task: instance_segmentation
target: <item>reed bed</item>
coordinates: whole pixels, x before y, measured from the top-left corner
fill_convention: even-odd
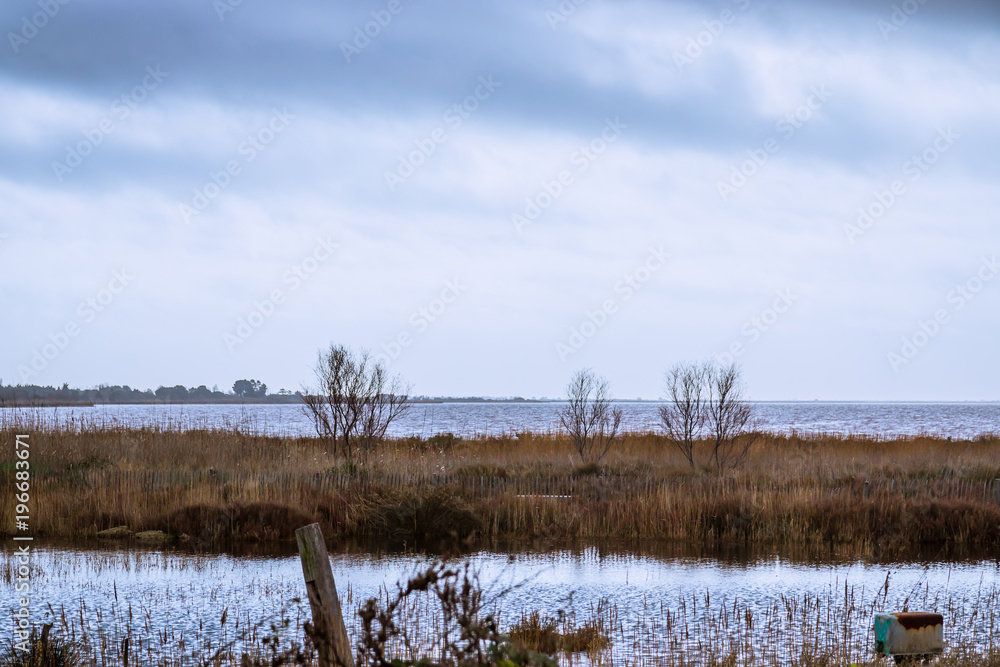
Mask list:
[[[679,592],[675,598],[644,598],[640,604],[624,606],[613,600],[592,600],[576,608],[571,601],[558,615],[557,630],[562,639],[588,633],[590,640],[559,641],[548,646],[562,665],[689,666],[841,667],[878,664],[873,653],[872,616],[877,612],[917,609],[942,613],[946,620],[946,653],[935,662],[943,667],[993,667],[1000,665],[999,590],[994,586],[956,593],[941,585],[917,584],[901,590],[887,579],[884,585],[866,589],[846,582],[829,585],[824,592],[745,599],[723,596],[708,590]],[[305,644],[302,624],[308,617],[308,608],[301,600],[289,598],[289,587],[278,585],[269,598],[270,608],[252,613],[228,607],[223,589],[205,601],[202,624],[179,630],[169,618],[139,602],[115,598],[108,604],[82,599],[74,606],[59,605],[49,610],[56,640],[74,647],[78,665],[231,665],[268,664],[269,657],[294,643]],[[439,604],[432,594],[407,598],[396,618],[407,640],[390,644],[391,655],[407,660],[439,655],[443,627]],[[546,625],[535,609],[513,601],[505,589],[489,591],[489,610],[497,615],[502,629],[514,639],[532,643],[531,628]],[[341,593],[350,636],[356,639],[361,629],[356,611],[364,600],[348,585]],[[173,562],[125,555],[129,567],[150,576],[159,568],[186,567]],[[392,585],[378,590],[377,601],[382,606],[395,594]],[[171,595],[185,595],[176,588],[168,593],[156,592],[162,607]],[[121,563],[87,563],[90,568],[122,567]],[[46,574],[54,579],[66,575],[57,571]],[[219,582],[218,587],[233,586],[234,582]]]
[[[122,525],[134,531],[161,530],[174,537],[209,543],[230,540],[292,540],[294,527],[318,520],[328,538],[367,537],[408,541],[483,538],[597,538],[673,540],[704,545],[797,546],[876,556],[927,546],[998,548],[1000,540],[1000,439],[992,435],[966,440],[920,437],[765,435],[739,470],[692,469],[662,436],[652,433],[629,433],[600,465],[580,465],[565,435],[520,433],[494,437],[458,438],[447,434],[389,440],[360,463],[342,461],[316,438],[268,436],[244,426],[217,429],[117,424],[55,424],[21,414],[0,424],[0,441],[12,442],[15,433],[29,433],[32,445],[32,531],[41,536],[80,537]],[[0,482],[11,483],[14,461],[11,446],[0,461]],[[12,505],[0,505],[0,531],[13,526]]]

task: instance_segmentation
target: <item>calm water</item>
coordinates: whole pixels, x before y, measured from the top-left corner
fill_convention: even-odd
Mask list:
[[[959,438],[1000,432],[1000,403],[866,403],[777,402],[755,404],[762,428],[775,432],[828,433],[856,433],[889,435],[925,433]],[[0,409],[0,419],[26,413],[51,422],[151,424],[169,425],[177,428],[213,426],[253,428],[272,434],[311,434],[313,426],[298,405],[115,405],[83,408]],[[448,432],[463,436],[521,431],[545,432],[558,430],[561,403],[442,403],[438,404],[416,404],[392,429],[392,435],[431,435]],[[658,426],[658,403],[622,402],[627,430],[638,431],[655,430]]]
[[[494,591],[515,586],[502,601],[501,627],[506,627],[524,611],[575,612],[582,622],[598,604],[612,604],[616,610],[615,649],[622,656],[663,638],[643,639],[670,611],[704,623],[736,605],[741,619],[749,609],[760,619],[782,598],[801,601],[805,596],[828,600],[832,607],[844,609],[848,593],[858,610],[849,620],[859,652],[870,646],[869,630],[872,611],[914,608],[947,612],[949,626],[962,620],[961,628],[948,627],[950,642],[987,642],[994,619],[984,609],[996,603],[1000,580],[1000,565],[990,561],[871,564],[860,562],[818,563],[788,561],[778,557],[751,559],[678,558],[601,550],[593,547],[537,553],[482,552],[469,557],[485,588]],[[275,616],[281,607],[294,624],[309,617],[307,605],[289,601],[304,594],[299,558],[287,552],[252,556],[195,555],[176,550],[39,547],[32,579],[35,619],[40,622],[66,611],[74,624],[83,618],[92,633],[101,623],[108,627],[130,625],[139,637],[162,633],[176,643],[182,635],[191,651],[202,641],[216,647],[223,637],[233,637],[237,617],[244,626]],[[333,554],[333,567],[349,623],[362,599],[378,595],[429,562],[425,556],[354,553]],[[0,588],[0,608],[5,611],[15,608],[12,586]],[[226,608],[230,619],[224,629],[219,623]]]

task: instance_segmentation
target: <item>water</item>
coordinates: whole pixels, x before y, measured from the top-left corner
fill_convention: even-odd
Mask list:
[[[557,549],[546,553],[483,551],[468,558],[487,590],[511,589],[501,601],[501,628],[506,628],[525,611],[574,612],[582,622],[600,605],[612,605],[616,622],[613,634],[615,655],[656,654],[668,638],[661,627],[667,612],[691,620],[693,627],[706,628],[725,610],[736,610],[726,634],[739,635],[737,626],[749,610],[757,619],[756,632],[765,633],[763,621],[775,608],[782,611],[771,620],[785,636],[798,621],[782,620],[789,600],[827,600],[827,605],[841,610],[826,620],[839,623],[837,633],[852,633],[855,652],[865,653],[872,643],[868,632],[873,611],[908,608],[945,612],[949,642],[980,646],[991,640],[995,618],[991,610],[1000,589],[1000,564],[988,561],[875,564],[860,562],[802,562],[775,557],[732,559],[677,557],[585,547]],[[31,581],[35,622],[59,618],[64,610],[73,625],[82,619],[92,635],[102,624],[107,628],[130,626],[137,637],[166,637],[165,644],[176,645],[183,638],[185,650],[197,652],[200,643],[215,647],[236,636],[237,620],[244,628],[277,617],[282,607],[293,628],[309,618],[307,603],[290,601],[304,594],[298,557],[288,551],[254,555],[194,554],[174,549],[133,549],[110,547],[64,547],[39,545]],[[350,627],[360,601],[383,592],[428,563],[428,557],[415,554],[379,554],[361,551],[332,554],[333,567]],[[13,612],[15,603],[12,585],[0,589],[0,610]],[[795,633],[781,641],[791,642],[775,649],[790,651]],[[825,610],[804,613],[823,617]],[[226,609],[227,627],[219,624]]]
[[[928,434],[961,438],[971,438],[984,433],[1000,433],[1000,403],[853,403],[831,402],[762,402],[755,404],[762,429],[778,433],[870,434],[883,436]],[[28,414],[49,422],[121,424],[152,424],[179,428],[198,427],[241,427],[277,435],[308,435],[314,433],[311,422],[298,405],[204,405],[113,405],[88,408],[0,408],[0,420],[16,414]],[[541,433],[559,430],[559,414],[563,403],[451,403],[417,404],[389,431],[394,436],[419,435],[424,437],[448,432],[463,436],[529,431]],[[624,428],[630,431],[645,431],[658,429],[660,404],[651,402],[620,402],[625,413]]]

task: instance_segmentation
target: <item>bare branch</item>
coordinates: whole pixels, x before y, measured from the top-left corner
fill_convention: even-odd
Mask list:
[[[684,456],[692,468],[695,468],[694,443],[703,436],[703,429],[706,419],[706,377],[710,372],[708,365],[677,364],[666,373],[665,384],[668,404],[661,406],[660,411],[661,422],[667,438]]]
[[[745,391],[740,368],[735,364],[719,368],[712,368],[707,384],[709,395],[706,414],[710,433],[713,440],[712,462],[719,470],[738,467],[747,456],[757,437],[752,406],[745,400]]]
[[[331,345],[328,351],[319,353],[315,370],[317,387],[303,392],[303,409],[312,420],[319,438],[352,462],[357,455],[365,459],[385,437],[390,425],[401,417],[411,405],[408,401],[409,387],[398,376],[390,378],[384,365],[374,360],[367,350],[356,355],[343,345]]]
[[[560,414],[560,423],[569,435],[579,456],[583,462],[600,462],[612,449],[620,432],[623,414],[621,409],[612,407],[613,401],[610,395],[610,384],[606,379],[597,377],[590,369],[584,369],[574,375],[567,387],[568,401],[567,405]]]

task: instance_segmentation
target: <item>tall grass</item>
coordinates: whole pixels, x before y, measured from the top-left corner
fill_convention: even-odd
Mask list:
[[[406,540],[482,537],[611,538],[662,539],[709,545],[796,546],[875,555],[928,546],[1000,548],[1000,514],[992,483],[1000,474],[1000,439],[993,436],[957,441],[927,437],[904,437],[767,435],[739,470],[719,474],[709,469],[692,469],[661,435],[629,433],[600,466],[580,467],[568,438],[559,434],[522,434],[465,439],[447,435],[389,440],[360,465],[343,462],[314,438],[270,436],[240,428],[179,430],[168,426],[47,424],[0,423],[0,441],[11,442],[18,431],[30,433],[33,493],[32,526],[38,535],[78,537],[124,524],[134,531],[156,529],[202,541],[292,539],[294,527],[318,520],[329,537],[368,536]],[[12,482],[13,448],[3,448],[0,482]],[[12,505],[0,505],[0,531],[13,526]],[[703,461],[709,444],[699,443]]]

